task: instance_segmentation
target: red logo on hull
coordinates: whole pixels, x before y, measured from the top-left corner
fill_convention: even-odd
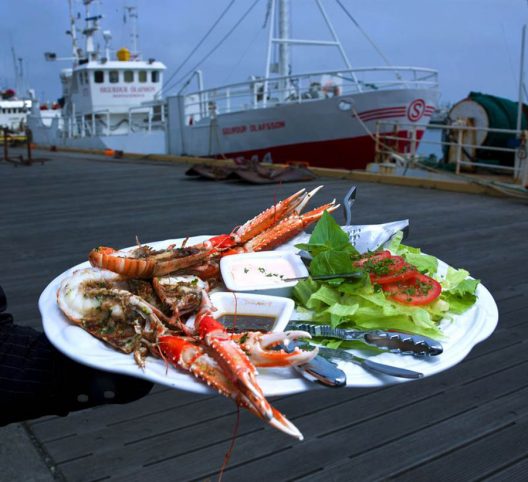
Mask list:
[[[411,122],[415,122],[422,118],[425,112],[426,104],[423,99],[416,99],[410,103],[407,109],[407,117]]]

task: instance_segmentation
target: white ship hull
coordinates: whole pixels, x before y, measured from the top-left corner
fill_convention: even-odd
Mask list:
[[[170,154],[215,157],[249,157],[256,155],[261,159],[269,152],[274,162],[305,162],[309,165],[349,169],[363,168],[374,160],[375,146],[373,135],[376,131],[378,121],[398,122],[403,126],[397,129],[402,142],[395,148],[401,152],[410,148],[410,142],[405,140],[410,136],[409,127],[417,127],[417,138],[420,139],[438,103],[438,91],[434,89],[401,89],[374,91],[344,95],[301,103],[291,103],[218,115],[215,120],[208,117],[190,125],[181,114],[181,103],[177,96],[168,99],[168,148]],[[394,133],[394,128],[380,124],[380,132]],[[345,111],[339,106],[344,102],[352,107]]]

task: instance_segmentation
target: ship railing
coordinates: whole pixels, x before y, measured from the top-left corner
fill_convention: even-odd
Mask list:
[[[88,114],[79,114],[67,116],[63,118],[62,136],[67,138],[90,137],[100,135],[108,135],[110,123],[110,111],[107,109],[95,111]],[[106,118],[106,122],[101,119],[102,115]]]
[[[424,154],[428,150],[442,149],[443,157],[436,165],[445,168],[451,167],[456,175],[466,172],[474,172],[477,168],[481,171],[510,175],[514,183],[528,188],[528,130],[492,128],[472,125],[471,119],[460,119],[448,124],[428,124],[427,129],[431,131],[438,130],[442,133],[439,140],[423,139],[424,127],[411,123],[384,121],[378,121],[375,134],[376,163],[382,164],[386,168],[392,164],[407,167],[424,161],[426,165],[432,164],[428,161],[436,155],[424,156],[418,154],[418,146],[421,145],[420,150]],[[490,134],[502,137],[500,145],[488,145],[477,141],[478,135],[485,140]]]
[[[363,92],[413,88],[418,89],[430,89],[438,87],[438,72],[432,69],[413,67],[366,67],[362,68],[330,71],[320,71],[303,74],[265,78],[253,77],[248,81],[231,84],[216,88],[195,91],[184,95],[185,117],[190,124],[201,119],[214,117],[219,114],[264,108],[277,105],[305,103],[332,97],[348,95]]]
[[[166,103],[156,102],[151,104],[146,104],[139,106],[130,107],[128,113],[128,121],[129,129],[134,132],[141,131],[151,132],[153,130],[164,130],[166,123]],[[139,123],[134,120],[139,118]]]
[[[107,109],[103,109],[91,112],[87,114],[80,114],[69,116],[64,119],[64,123],[63,136],[69,138],[117,135],[116,131],[119,130],[119,135],[125,135],[131,132],[136,132],[140,131],[151,132],[154,130],[164,130],[166,122],[166,112],[164,103],[157,103],[153,105],[136,106],[129,108],[127,113],[120,114]],[[112,123],[113,116],[119,118],[116,122]]]

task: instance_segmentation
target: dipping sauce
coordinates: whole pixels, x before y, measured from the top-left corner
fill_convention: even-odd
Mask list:
[[[268,259],[240,261],[232,264],[230,268],[232,278],[239,284],[247,286],[274,286],[284,284],[284,279],[297,277],[293,267],[287,259],[283,258],[270,258]]]
[[[248,314],[224,314],[217,319],[231,332],[238,333],[248,331],[257,331],[266,332],[271,331],[277,320],[275,316],[258,315]]]

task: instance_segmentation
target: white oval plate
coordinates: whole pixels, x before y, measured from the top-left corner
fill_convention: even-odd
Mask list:
[[[72,323],[61,312],[56,301],[56,294],[62,280],[70,275],[75,270],[88,267],[90,263],[86,262],[71,268],[54,279],[44,290],[38,300],[45,333],[53,345],[67,356],[80,363],[99,369],[141,378],[182,390],[200,393],[213,393],[208,387],[190,375],[177,368],[166,365],[164,361],[149,356],[144,371],[135,364],[132,356],[119,352]],[[463,315],[455,316],[453,321],[442,325],[447,340],[443,341],[444,351],[442,355],[425,359],[385,353],[370,358],[376,361],[422,372],[426,376],[430,376],[453,366],[463,360],[474,346],[491,335],[498,323],[498,312],[496,304],[490,292],[480,283],[477,289],[477,303]],[[285,395],[323,387],[318,384],[308,382],[291,368],[259,369],[258,380],[266,396]],[[347,376],[347,387],[372,387],[402,382],[407,380],[383,375],[374,375],[351,363],[339,363]],[[147,243],[155,249],[161,249],[170,244],[180,244],[183,239]],[[187,245],[195,244],[210,238],[212,236],[198,236],[188,239]],[[441,262],[440,268],[447,269],[447,265]]]

